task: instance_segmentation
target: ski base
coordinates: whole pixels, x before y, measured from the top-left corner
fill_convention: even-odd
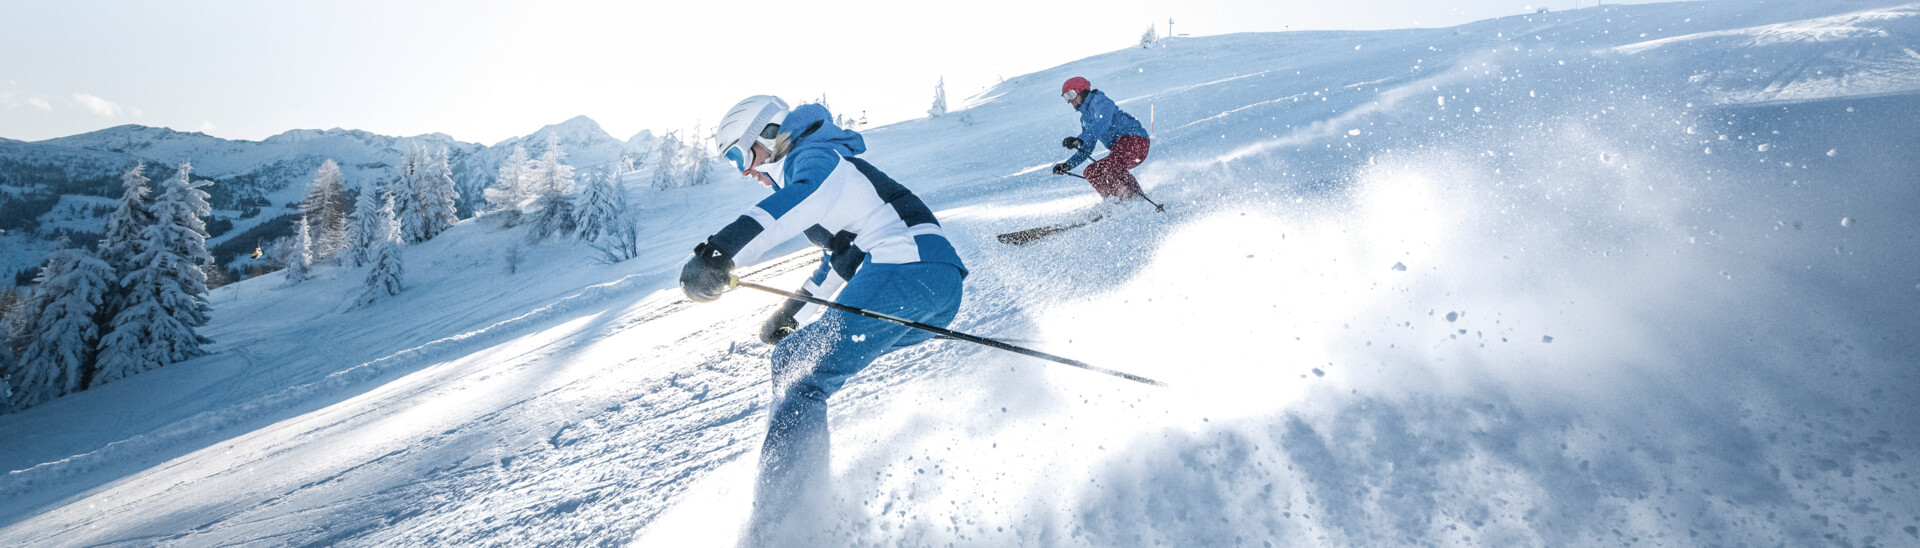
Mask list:
[[[1082,226],[1084,223],[1077,224],[1039,227],[1007,233],[1000,234],[996,237],[1001,243],[1018,246],[1028,244],[1054,234]]]

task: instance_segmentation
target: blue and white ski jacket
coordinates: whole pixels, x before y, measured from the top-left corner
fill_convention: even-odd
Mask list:
[[[917,196],[866,161],[855,156],[866,151],[861,134],[835,126],[826,108],[812,103],[795,108],[782,122],[781,132],[792,143],[781,168],[784,182],[773,194],[707,240],[739,265],[756,264],[772,248],[802,234],[824,250],[821,265],[799,292],[829,298],[867,262],[890,264],[931,262],[951,264],[965,274],[966,268],[929,208]],[[813,313],[815,306],[808,305],[800,317]]]
[[[1118,138],[1129,135],[1148,137],[1147,133],[1134,117],[1120,110],[1115,103],[1099,90],[1090,90],[1078,109],[1081,115],[1082,133],[1078,136],[1082,144],[1067,162],[1069,168],[1077,166],[1091,157],[1097,142],[1103,143],[1110,149]]]

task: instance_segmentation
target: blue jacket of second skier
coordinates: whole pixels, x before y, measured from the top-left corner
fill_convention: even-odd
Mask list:
[[[1066,163],[1071,167],[1077,166],[1091,157],[1097,141],[1112,149],[1114,141],[1123,136],[1130,135],[1148,137],[1147,132],[1135,118],[1123,111],[1100,90],[1090,90],[1078,109],[1081,115],[1082,132],[1078,137],[1083,143]]]
[[[827,109],[814,103],[796,108],[783,120],[779,139],[787,142],[789,149],[781,164],[782,185],[770,196],[707,240],[740,265],[755,264],[774,247],[802,234],[825,251],[819,268],[802,289],[803,294],[826,296],[835,293],[866,262],[893,264],[932,262],[951,264],[965,274],[965,267],[929,208],[912,192],[858,156],[866,150],[861,134],[835,126]]]

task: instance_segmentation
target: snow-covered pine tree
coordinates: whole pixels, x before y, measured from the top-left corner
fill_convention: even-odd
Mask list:
[[[1150,25],[1148,29],[1143,33],[1139,46],[1144,49],[1152,47],[1152,46],[1158,39],[1156,28],[1154,25]]]
[[[11,371],[15,368],[14,361],[8,353],[0,351],[0,415],[13,411],[5,402],[11,400],[13,393]]]
[[[14,353],[7,349],[5,344],[0,344],[0,415],[15,411],[10,402],[15,391],[12,387],[14,378],[21,375],[21,364],[15,357]],[[0,339],[5,338],[6,334],[4,325],[0,325]],[[0,314],[0,321],[4,321],[6,314]]]
[[[155,221],[144,229],[137,241],[136,268],[122,279],[127,305],[112,318],[108,335],[102,338],[98,372],[92,383],[109,382],[151,369],[204,354],[203,346],[211,342],[196,331],[206,324],[210,308],[202,265],[213,261],[206,248],[203,216],[211,214],[206,192],[199,189],[208,183],[193,183],[190,178],[191,165],[183,161],[176,176],[160,184],[161,193],[151,205]]]
[[[651,185],[656,190],[664,190],[679,187],[680,173],[679,160],[683,146],[680,141],[679,132],[675,131],[667,131],[659,140],[652,155],[654,168]]]
[[[425,153],[417,143],[411,143],[400,165],[395,166],[395,173],[386,188],[388,195],[394,202],[394,212],[402,228],[397,235],[403,242],[415,242],[424,240],[411,239],[410,235],[422,233],[425,221],[422,197],[418,191],[422,175]]]
[[[115,286],[113,269],[85,249],[58,250],[50,255],[38,279],[36,292],[45,305],[35,321],[32,341],[19,356],[16,372],[10,374],[13,394],[0,408],[22,409],[82,389],[94,374],[93,365],[101,330],[96,318],[105,296]]]
[[[610,173],[600,175],[589,175],[578,199],[578,215],[576,219],[576,227],[581,238],[589,243],[596,242],[608,232],[617,217],[624,214],[626,209],[626,201],[624,193],[614,183],[615,177]]]
[[[459,221],[457,205],[459,196],[450,166],[450,150],[443,147],[437,155],[429,151],[424,153],[415,178],[415,201],[420,210],[418,214],[421,223],[408,236],[408,241],[416,243],[429,240],[455,225]]]
[[[516,225],[522,209],[530,194],[528,186],[530,182],[531,161],[523,144],[515,144],[514,148],[507,159],[501,164],[493,186],[484,191],[490,210],[499,212],[506,217],[504,225],[510,227]]]
[[[6,354],[17,358],[24,354],[26,347],[30,345],[37,332],[38,311],[46,306],[45,302],[38,297],[39,291],[33,287],[27,287],[15,292],[15,296],[4,309],[0,309],[0,354]]]
[[[295,285],[311,277],[311,263],[315,255],[312,249],[312,242],[308,235],[309,231],[308,216],[302,215],[296,220],[294,233],[288,237],[285,261],[286,285]]]
[[[606,264],[612,264],[636,257],[639,251],[638,241],[640,232],[634,210],[629,209],[610,220],[605,232],[600,239],[591,245],[600,253],[599,260]]]
[[[547,147],[534,167],[533,188],[537,196],[529,235],[531,240],[538,241],[556,234],[568,234],[574,232],[574,206],[572,202],[574,182],[574,168],[560,161],[565,154],[561,149],[556,135],[549,134]]]
[[[30,291],[10,286],[0,290],[0,357],[12,357],[18,355],[7,345],[14,333],[15,313],[23,306],[22,301]],[[0,370],[0,374],[4,374],[5,370]]]
[[[356,269],[373,261],[373,248],[377,240],[380,228],[379,209],[386,200],[378,184],[370,181],[363,184],[355,203],[355,208],[350,217],[350,242],[347,252],[348,259]]]
[[[712,153],[710,148],[703,146],[703,141],[696,139],[685,141],[682,149],[683,175],[686,186],[695,186],[707,184],[713,173],[713,166],[716,156]],[[697,125],[692,134],[697,136],[703,134],[702,128]]]
[[[928,113],[931,117],[936,118],[944,116],[948,112],[944,88],[944,77],[941,77],[936,86],[933,103]]]
[[[11,348],[11,340],[16,332],[26,332],[28,316],[22,301],[31,293],[31,289],[23,291],[10,286],[0,291],[0,414],[15,411],[9,404],[13,391],[14,379],[21,377],[21,364],[17,357],[20,354]]]
[[[144,162],[140,162],[121,177],[123,192],[114,210],[108,217],[104,233],[97,247],[101,259],[111,266],[115,272],[114,283],[115,289],[109,293],[100,313],[100,319],[103,324],[109,322],[124,306],[124,289],[121,280],[138,266],[134,261],[141,232],[155,221],[147,198],[150,190],[147,184],[150,180],[145,174]]]
[[[332,159],[326,159],[319,168],[306,196],[301,205],[302,212],[310,223],[312,257],[314,262],[337,262],[340,253],[348,247],[347,234],[347,224],[351,206],[344,185],[344,180],[337,163]]]
[[[399,239],[400,225],[394,214],[394,201],[390,196],[373,217],[377,218],[371,253],[372,268],[366,280],[366,289],[354,304],[355,309],[366,306],[398,293],[403,289],[404,268]]]

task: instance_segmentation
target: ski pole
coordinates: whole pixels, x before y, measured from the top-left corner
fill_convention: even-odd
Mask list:
[[[1143,192],[1139,195],[1156,208],[1157,211],[1164,212],[1164,206],[1155,202]],[[1085,177],[1079,174],[1071,172],[1064,172],[1068,175],[1085,180]]]
[[[1151,385],[1165,387],[1164,383],[1149,378],[1104,368],[1078,361],[986,338],[951,330],[806,295],[799,294],[741,280],[737,276],[729,275],[729,287],[745,287],[770,293],[790,299],[818,305],[870,318],[893,322],[912,328],[959,340],[970,342],[1093,371]]]

